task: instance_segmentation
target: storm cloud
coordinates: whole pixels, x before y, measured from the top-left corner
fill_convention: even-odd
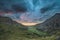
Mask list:
[[[39,22],[44,21],[51,17],[56,13],[59,12],[60,8],[60,0],[0,0],[0,14],[4,14],[1,16],[6,16],[12,18],[14,20],[21,20],[29,22]],[[11,13],[11,14],[10,15],[10,13]]]

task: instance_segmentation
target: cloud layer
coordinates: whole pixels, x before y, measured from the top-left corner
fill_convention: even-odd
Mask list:
[[[0,0],[0,15],[9,17],[13,19],[14,20],[21,20],[19,21],[23,20],[21,21],[34,22],[39,22],[44,21],[51,17],[56,13],[60,11],[60,0]]]

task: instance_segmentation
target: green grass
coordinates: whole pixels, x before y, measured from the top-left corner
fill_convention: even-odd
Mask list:
[[[55,35],[47,36],[45,35],[49,34],[43,31],[39,31],[34,27],[28,27],[28,29],[27,30],[23,30],[19,29],[23,26],[18,25],[17,27],[17,24],[11,24],[13,25],[2,23],[0,23],[0,40],[55,40],[56,38],[56,36],[60,35],[60,32],[58,30],[57,33]]]

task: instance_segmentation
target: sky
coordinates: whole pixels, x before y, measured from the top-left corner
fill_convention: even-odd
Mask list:
[[[56,14],[56,13],[60,11],[60,0],[0,0],[0,16],[4,16],[9,17],[13,20],[16,20],[24,22],[30,22],[41,23],[45,21]]]

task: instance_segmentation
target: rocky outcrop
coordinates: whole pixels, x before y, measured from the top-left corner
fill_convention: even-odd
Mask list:
[[[21,24],[17,23],[17,22],[12,20],[12,19],[8,17],[4,17],[0,16],[0,24],[5,24],[10,26],[7,27],[12,26],[14,26],[19,27],[23,29],[27,29],[27,27],[26,27]]]
[[[56,13],[54,16],[48,19],[44,22],[40,24],[34,25],[38,28],[37,29],[50,32],[58,30],[60,30],[60,13]]]

